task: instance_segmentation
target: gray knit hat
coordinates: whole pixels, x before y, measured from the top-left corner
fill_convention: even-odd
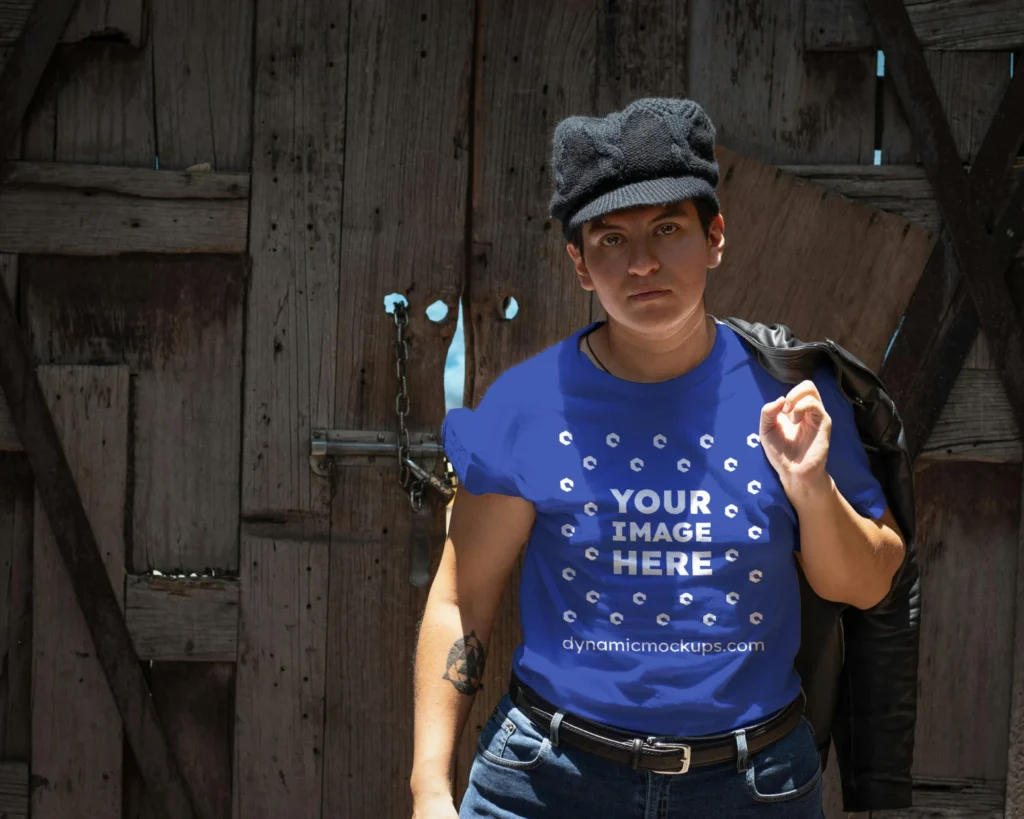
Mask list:
[[[718,165],[715,157],[715,129],[706,112],[693,100],[669,98],[646,98],[636,100],[621,111],[602,117],[570,116],[557,124],[553,138],[552,170],[556,190],[550,202],[550,215],[561,222],[566,237],[571,239],[576,230],[587,221],[623,208],[657,205],[693,198],[704,198],[714,202],[716,209],[720,207],[715,190],[719,181]]]

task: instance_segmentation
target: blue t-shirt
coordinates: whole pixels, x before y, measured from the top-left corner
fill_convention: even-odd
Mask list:
[[[441,427],[444,448],[467,492],[517,495],[533,503],[537,514],[524,559],[518,600],[524,641],[515,650],[513,666],[521,680],[555,705],[593,721],[656,735],[702,735],[733,730],[777,711],[799,695],[800,679],[793,667],[800,640],[800,599],[794,554],[799,548],[798,518],[759,443],[760,408],[793,388],[772,378],[733,329],[719,322],[712,351],[697,367],[678,377],[655,383],[628,382],[600,370],[579,348],[579,340],[596,322],[500,375],[475,410],[452,409]],[[842,494],[860,514],[877,520],[887,505],[856,431],[852,409],[829,369],[822,368],[813,378],[833,423],[827,469]]]

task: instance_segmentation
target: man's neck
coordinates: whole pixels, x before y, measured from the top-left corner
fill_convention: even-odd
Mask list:
[[[610,320],[581,340],[581,348],[598,367],[604,366],[611,375],[630,381],[646,383],[663,381],[683,375],[696,367],[707,357],[715,341],[717,330],[716,323],[701,310],[695,316],[695,321],[689,322],[678,331],[664,338],[650,338],[635,333]],[[588,349],[587,339],[592,349]]]

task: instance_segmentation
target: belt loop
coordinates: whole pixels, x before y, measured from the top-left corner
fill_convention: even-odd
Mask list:
[[[638,769],[641,756],[641,750],[643,742],[640,738],[634,738],[632,742],[632,755],[631,766],[634,771]]]
[[[551,743],[554,747],[559,747],[559,728],[566,711],[560,709],[552,716],[549,729],[549,735]]]
[[[740,774],[746,772],[748,765],[748,750],[745,729],[740,729],[734,733],[737,751],[737,770]]]

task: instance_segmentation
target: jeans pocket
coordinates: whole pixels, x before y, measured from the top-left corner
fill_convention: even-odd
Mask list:
[[[746,774],[746,788],[750,797],[757,802],[775,803],[795,800],[812,792],[819,786],[822,775],[821,759],[817,748],[813,728],[805,717],[794,730],[750,758]]]
[[[478,750],[478,755],[487,762],[505,768],[520,770],[527,770],[537,767],[549,752],[551,746],[549,738],[543,736],[533,723],[520,711],[504,699],[499,703],[481,734]]]

